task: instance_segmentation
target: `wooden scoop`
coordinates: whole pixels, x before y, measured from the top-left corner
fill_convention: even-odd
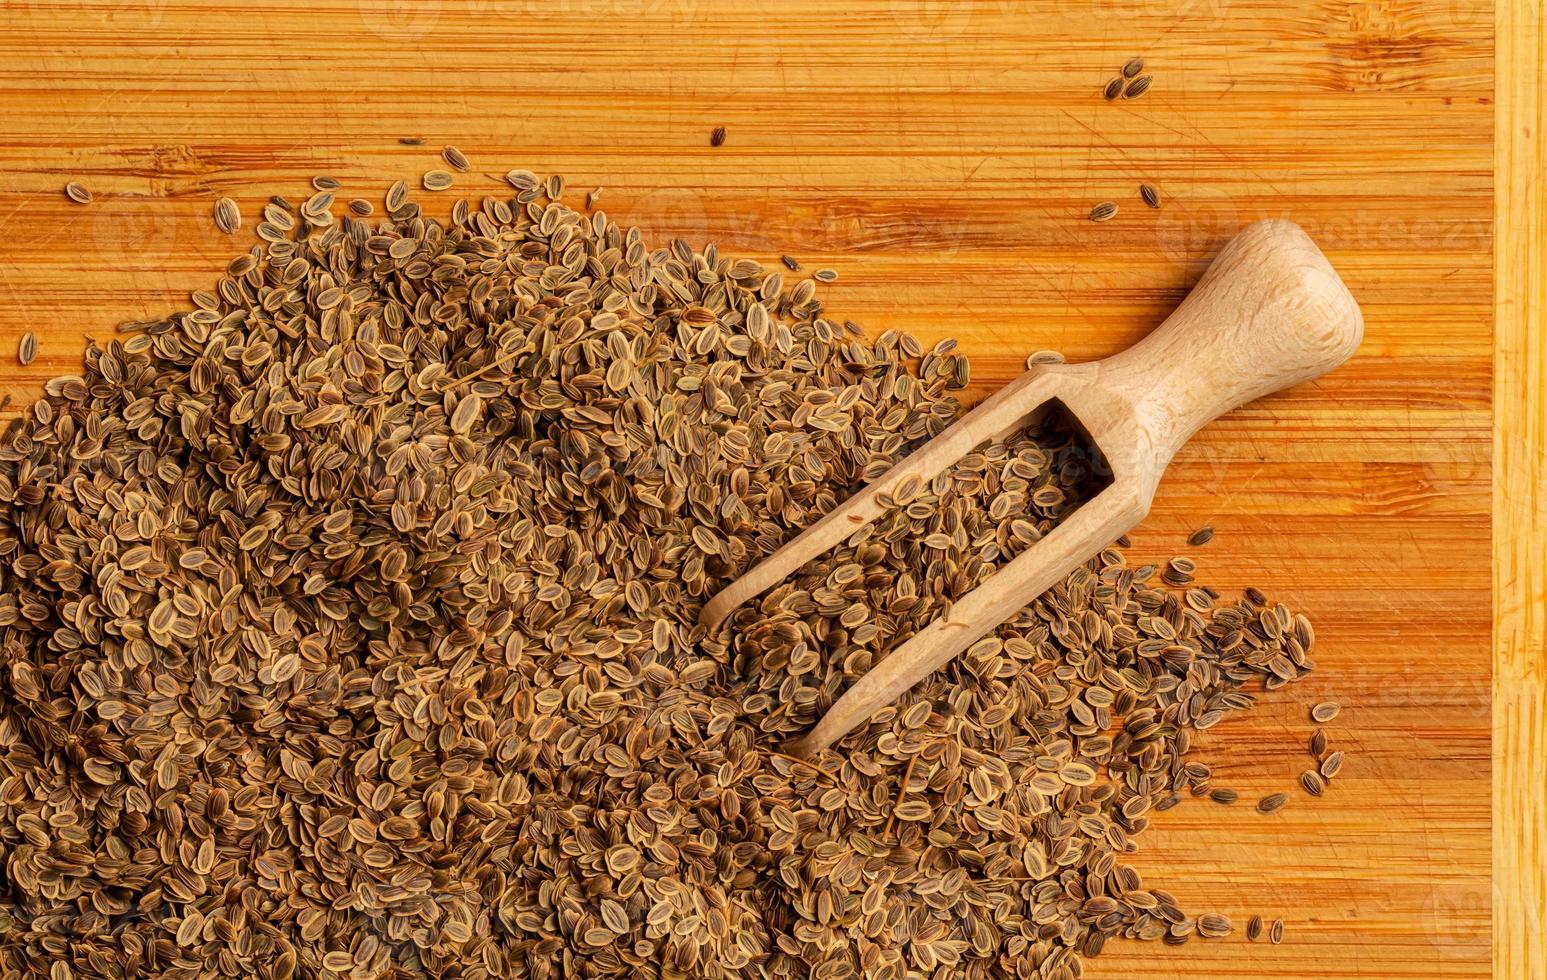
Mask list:
[[[710,600],[700,620],[713,632],[730,612],[883,514],[892,491],[911,476],[927,481],[980,444],[1010,438],[1052,400],[1060,402],[1092,438],[1110,467],[1113,482],[1062,520],[1048,534],[951,607],[949,613],[910,638],[849,688],[809,733],[786,748],[805,757],[821,751],[1019,611],[1145,517],[1161,475],[1179,448],[1199,429],[1223,413],[1259,397],[1325,374],[1348,359],[1362,340],[1363,320],[1356,302],[1319,249],[1295,223],[1269,219],[1247,227],[1227,244],[1183,302],[1159,327],[1130,349],[1095,363],[1038,365],[981,403],[957,423],[830,512]]]

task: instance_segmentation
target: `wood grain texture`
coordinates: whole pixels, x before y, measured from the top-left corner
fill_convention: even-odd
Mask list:
[[[1547,238],[1547,22],[1540,2],[1505,0],[1498,5],[1498,104],[1496,112],[1496,226],[1495,259],[1497,338],[1495,360],[1494,529],[1495,656],[1494,661],[1494,975],[1499,978],[1547,976],[1547,726],[1547,488]]]
[[[1286,943],[1111,944],[1089,976],[1415,978],[1488,976],[1490,947],[1490,472],[1492,449],[1493,12],[1483,0],[1186,0],[1182,1],[939,0],[518,0],[264,0],[240,5],[186,0],[8,0],[0,3],[0,390],[28,401],[46,377],[78,369],[82,338],[107,336],[117,320],[167,310],[212,281],[249,238],[215,233],[210,208],[230,194],[251,220],[268,194],[298,196],[319,172],[376,201],[390,181],[436,167],[439,146],[454,142],[473,159],[457,190],[480,196],[507,167],[563,172],[577,189],[605,186],[600,206],[658,239],[679,234],[766,259],[784,253],[842,274],[824,293],[831,311],[869,325],[961,339],[983,393],[1019,374],[1029,352],[1052,347],[1079,361],[1127,348],[1170,311],[1228,235],[1258,217],[1291,216],[1322,246],[1363,307],[1367,339],[1354,360],[1330,376],[1230,414],[1192,440],[1172,465],[1134,542],[1138,558],[1169,558],[1197,525],[1214,524],[1218,537],[1196,553],[1201,580],[1232,589],[1251,584],[1308,612],[1318,627],[1320,669],[1311,679],[1205,734],[1200,751],[1245,798],[1294,786],[1313,702],[1335,697],[1347,706],[1329,733],[1350,761],[1327,798],[1298,799],[1276,816],[1191,801],[1161,816],[1136,857],[1148,880],[1196,910],[1287,919]],[[1141,101],[1104,104],[1100,86],[1133,54],[1147,56],[1157,82]],[[39,335],[39,359],[21,370],[11,355],[26,329]],[[98,197],[83,208],[60,193],[67,179],[81,179]],[[1083,216],[1102,199],[1123,206],[1113,221],[1092,225]],[[1160,188],[1162,211],[1138,201],[1140,180]]]

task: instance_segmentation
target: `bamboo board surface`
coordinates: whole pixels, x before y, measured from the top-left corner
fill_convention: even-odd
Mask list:
[[[565,174],[576,191],[605,186],[599,205],[657,240],[678,235],[769,260],[784,252],[842,274],[825,292],[829,310],[869,326],[960,338],[981,393],[1011,378],[1038,348],[1093,359],[1130,344],[1163,318],[1227,236],[1256,217],[1291,216],[1317,239],[1364,306],[1367,340],[1354,361],[1327,378],[1237,412],[1204,431],[1175,461],[1134,544],[1138,558],[1169,558],[1201,524],[1217,528],[1215,542],[1194,551],[1201,581],[1234,590],[1250,584],[1307,612],[1317,625],[1319,671],[1203,737],[1201,755],[1244,799],[1295,786],[1314,702],[1334,697],[1346,707],[1328,733],[1350,760],[1328,797],[1296,800],[1277,816],[1191,801],[1159,817],[1136,857],[1149,883],[1237,921],[1235,937],[1180,947],[1114,942],[1088,972],[1091,977],[1487,977],[1490,941],[1490,489],[1493,353],[1493,9],[1478,0],[1322,2],[1247,0],[1082,4],[1066,0],[780,0],[519,0],[271,0],[231,5],[180,0],[7,0],[0,12],[0,390],[26,403],[49,376],[78,370],[83,337],[107,337],[117,321],[175,308],[251,241],[214,232],[209,213],[216,196],[236,197],[250,226],[268,194],[304,197],[310,176],[328,172],[375,201],[390,182],[438,166],[438,147],[453,142],[489,175],[514,167]],[[1148,58],[1156,85],[1135,103],[1103,104],[1100,86],[1136,53]],[[1251,914],[1287,920],[1284,945],[1247,944],[1239,928]],[[38,333],[40,357],[24,370],[12,356],[23,331]],[[84,181],[98,198],[82,208],[59,193],[67,179]],[[1117,219],[1093,225],[1083,215],[1103,199],[1122,205]],[[1151,212],[1136,196],[1141,179],[1159,187],[1165,207]],[[499,185],[470,174],[457,189],[477,198]]]
[[[1501,978],[1547,976],[1547,781],[1543,777],[1543,760],[1547,758],[1547,581],[1541,556],[1547,552],[1547,338],[1547,121],[1547,22],[1540,0],[1507,0],[1497,8],[1498,66],[1496,133],[1496,288],[1494,518],[1495,665],[1493,708],[1494,738],[1494,975]]]

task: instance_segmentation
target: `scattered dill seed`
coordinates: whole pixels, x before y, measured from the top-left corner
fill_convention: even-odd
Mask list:
[[[1113,78],[1106,83],[1103,89],[1103,96],[1106,101],[1115,101],[1122,94],[1124,86],[1124,79],[1120,76]]]
[[[241,227],[241,216],[239,207],[234,200],[228,197],[222,197],[216,201],[213,210],[213,219],[218,230],[227,234],[234,234]]]
[[[1214,535],[1214,529],[1210,526],[1206,525],[1193,532],[1187,540],[1188,546],[1198,547],[1206,544],[1210,542]]]
[[[1268,795],[1259,800],[1256,808],[1260,813],[1269,814],[1279,811],[1286,805],[1289,799],[1288,794],[1280,792]]]
[[[1131,79],[1138,75],[1142,72],[1145,63],[1142,57],[1134,57],[1125,64],[1121,72],[1123,79]]]
[[[1088,217],[1091,222],[1103,222],[1109,220],[1118,213],[1119,207],[1115,202],[1102,202],[1093,207],[1090,211]]]
[[[1343,751],[1334,751],[1323,760],[1320,767],[1320,773],[1328,782],[1338,775],[1343,765],[1344,755]]]
[[[34,332],[28,330],[20,337],[17,356],[19,363],[24,366],[28,365],[35,359],[37,351],[37,342]]]
[[[460,172],[467,172],[470,168],[470,163],[467,157],[456,146],[448,145],[443,148],[442,157],[449,166]]]
[[[1269,934],[1270,942],[1274,945],[1278,945],[1282,943],[1284,937],[1285,925],[1283,918],[1277,918],[1271,925]]]
[[[313,178],[311,183],[314,189],[320,191],[335,191],[340,188],[341,183],[337,178],[327,175],[318,175]]]
[[[713,147],[718,147],[723,145],[726,139],[727,132],[725,126],[718,126],[713,129],[710,138],[710,145]]]
[[[834,270],[830,269],[819,269],[811,275],[817,281],[823,283],[830,283],[836,281],[838,277],[838,273]]]
[[[454,179],[451,173],[443,170],[432,170],[423,174],[421,182],[424,189],[429,191],[436,192],[447,190],[453,185]]]
[[[1156,188],[1147,183],[1141,183],[1139,189],[1140,195],[1145,205],[1152,209],[1160,209],[1161,205],[1160,197]]]
[[[1246,938],[1250,941],[1254,942],[1261,936],[1263,923],[1260,915],[1252,915],[1248,921],[1245,932]]]
[[[398,180],[391,185],[384,196],[384,205],[389,215],[396,213],[407,202],[408,190],[406,182],[402,180]]]
[[[784,255],[780,257],[782,262],[790,271],[799,271],[801,267],[799,262],[793,257],[789,255]]]
[[[1323,702],[1315,705],[1311,710],[1310,715],[1313,720],[1319,723],[1327,723],[1337,718],[1341,709],[1339,704],[1335,702]]]
[[[69,181],[64,188],[64,192],[71,201],[82,205],[91,203],[93,196],[92,192],[81,183],[77,181]]]
[[[1122,98],[1126,100],[1138,99],[1148,91],[1153,81],[1153,75],[1144,75],[1130,81],[1123,90]]]

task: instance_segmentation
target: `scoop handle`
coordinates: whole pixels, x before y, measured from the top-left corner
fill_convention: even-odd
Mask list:
[[[1364,323],[1358,304],[1319,248],[1299,226],[1285,219],[1261,220],[1242,230],[1225,246],[1178,308],[1157,328],[1131,348],[1098,363],[1101,386],[1126,393],[1153,448],[1154,479],[1186,440],[1216,417],[1257,398],[1325,374],[1345,362],[1361,344]]]

